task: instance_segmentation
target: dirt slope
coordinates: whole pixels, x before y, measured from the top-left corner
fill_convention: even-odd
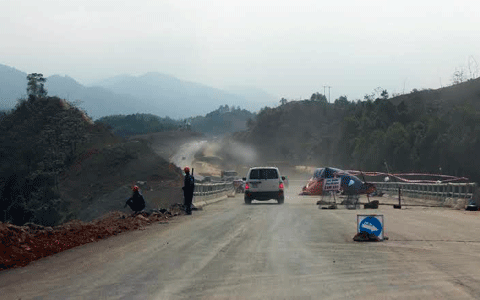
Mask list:
[[[122,209],[126,200],[131,194],[131,187],[136,184],[147,183],[140,187],[146,198],[148,206],[152,208],[167,207],[174,203],[181,202],[181,199],[174,199],[170,202],[158,201],[153,196],[149,198],[149,192],[158,192],[164,189],[178,188],[181,192],[182,175],[180,170],[158,155],[151,149],[146,141],[140,140],[131,140],[129,141],[90,148],[81,156],[65,174],[59,188],[63,199],[70,203],[70,214],[69,219],[79,219],[83,221],[90,221],[101,216],[107,212]],[[124,212],[129,212],[125,208]]]
[[[71,221],[55,227],[46,227],[30,223],[24,226],[18,226],[6,223],[0,223],[0,239],[1,243],[0,260],[0,270],[24,266],[33,261],[85,244],[98,241],[123,232],[139,229],[141,230],[148,225],[157,222],[168,222],[171,218],[184,213],[180,206],[173,206],[171,209],[158,211],[151,214],[146,213],[138,214],[127,214],[117,211],[111,212],[105,215],[101,218],[91,222],[84,222],[77,220]]]

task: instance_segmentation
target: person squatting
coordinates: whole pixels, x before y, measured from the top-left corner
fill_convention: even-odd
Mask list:
[[[143,210],[145,207],[145,201],[143,196],[140,192],[139,187],[135,185],[132,189],[133,193],[133,194],[127,201],[124,207],[124,209],[127,205],[136,213]]]

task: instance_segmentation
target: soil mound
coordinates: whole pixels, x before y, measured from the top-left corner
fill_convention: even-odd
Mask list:
[[[0,243],[2,246],[2,251],[0,251],[0,270],[24,266],[35,260],[67,250],[77,246],[98,241],[123,232],[134,230],[143,230],[146,226],[157,222],[166,223],[173,217],[184,214],[183,205],[177,204],[168,209],[152,210],[148,212],[143,211],[136,214],[128,214],[118,211],[109,212],[101,218],[90,222],[83,222],[79,220],[74,220],[55,227],[50,227],[29,223],[22,226],[18,226],[7,223],[0,223]]]

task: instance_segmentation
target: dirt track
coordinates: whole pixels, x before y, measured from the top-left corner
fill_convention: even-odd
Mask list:
[[[480,225],[480,212],[469,212],[438,208],[412,208],[396,210],[389,206],[382,206],[377,210],[320,210],[315,204],[319,197],[296,197],[302,183],[291,182],[284,205],[278,205],[273,201],[244,205],[241,195],[206,207],[191,217],[181,217],[168,224],[155,224],[142,231],[135,231],[83,246],[37,261],[26,267],[0,272],[0,299],[119,299],[253,299],[285,298],[318,299],[480,299],[480,237],[477,232]],[[384,213],[386,225],[386,234],[391,240],[379,243],[357,243],[352,241],[356,228],[356,213]]]

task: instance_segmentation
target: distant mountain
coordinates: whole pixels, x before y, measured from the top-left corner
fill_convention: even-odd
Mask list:
[[[26,80],[27,74],[18,70],[17,69],[0,64],[0,110],[8,110],[13,108],[17,102],[17,99],[21,98],[26,96],[27,78]]]
[[[150,113],[162,117],[168,117],[176,119],[204,115],[224,105],[234,106],[253,111],[258,110],[266,105],[275,106],[277,101],[270,101],[273,97],[259,90],[252,92],[251,87],[249,92],[244,89],[237,89],[243,95],[238,95],[223,90],[192,82],[184,81],[169,75],[158,73],[148,73],[140,76],[123,75],[110,78],[99,82],[89,87],[82,85],[69,76],[54,75],[47,78],[46,86],[48,95],[63,98],[69,101],[79,100],[78,106],[86,111],[88,115],[95,119],[105,116],[120,114]],[[26,97],[27,73],[15,69],[4,65],[0,65],[0,110],[7,110],[13,108],[19,98]]]
[[[55,75],[48,77],[45,85],[49,96],[58,96],[70,101],[80,100],[79,107],[85,110],[89,116],[96,119],[102,116],[121,113],[128,114],[140,112],[148,112],[151,108],[145,103],[131,96],[117,95],[109,90],[101,87],[86,87],[80,84],[70,77]],[[8,110],[14,108],[19,98],[26,98],[27,78],[27,73],[18,70],[4,65],[0,65],[0,110]]]
[[[158,114],[162,113],[161,109],[149,103],[133,96],[127,95],[119,95],[105,88],[99,87],[86,87],[77,82],[72,78],[67,76],[63,77],[58,75],[54,75],[47,78],[46,87],[49,95],[54,95],[69,101],[79,101],[78,106],[86,111],[88,115],[95,119],[105,116],[119,114],[129,114],[149,112],[154,111]]]
[[[139,76],[123,75],[113,77],[99,82],[94,85],[103,87],[120,94],[126,94],[140,98],[160,106],[165,110],[166,114],[162,114],[162,116],[167,115],[174,118],[200,115],[204,115],[208,113],[222,105],[236,106],[245,107],[247,102],[245,98],[229,93],[225,91],[197,83],[184,81],[169,75],[153,72]]]

